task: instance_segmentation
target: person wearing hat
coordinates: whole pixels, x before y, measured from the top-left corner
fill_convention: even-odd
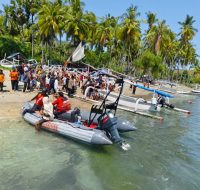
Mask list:
[[[64,113],[70,110],[71,109],[71,105],[69,100],[64,96],[63,92],[58,92],[56,100],[52,103],[54,107],[54,114],[56,118],[59,114],[60,114]]]
[[[43,99],[44,97],[48,97],[47,90],[48,89],[43,89],[42,92],[40,92],[34,97],[29,101],[31,101],[35,100],[35,102],[32,108],[28,109],[25,109],[22,114],[24,115],[26,113],[34,113],[36,111],[40,111],[43,107]]]

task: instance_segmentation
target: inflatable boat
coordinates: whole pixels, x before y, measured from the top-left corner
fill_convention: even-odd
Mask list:
[[[137,128],[129,121],[120,117],[117,117],[117,122],[116,126],[119,132],[122,133],[126,132],[135,131]],[[58,116],[58,119],[64,121],[69,121],[71,120],[73,113],[72,115],[73,110],[62,114]],[[88,111],[82,110],[81,113],[81,119],[84,123],[84,121],[88,121],[89,119],[90,113]],[[96,119],[100,117],[100,113],[99,115],[98,113],[93,122],[96,126],[98,123],[98,119]],[[94,117],[95,114],[93,113],[92,112],[91,117]]]
[[[68,137],[85,142],[90,144],[103,145],[111,145],[112,141],[107,137],[105,132],[101,130],[87,127],[82,124],[80,124],[77,122],[72,123],[70,122],[63,121],[56,119],[52,121],[43,122],[41,128],[51,132],[59,134],[63,136]],[[27,113],[23,115],[24,120],[26,121],[30,124],[34,126],[40,121],[42,120],[42,116],[36,113]],[[32,105],[32,104],[28,102],[23,105],[22,110],[23,111],[24,109],[28,109],[33,106]]]
[[[113,143],[113,142],[119,144],[124,150],[128,149],[129,145],[124,143],[124,140],[119,136],[119,131],[124,132],[132,131],[136,129],[130,122],[115,117],[116,110],[118,105],[119,98],[121,94],[123,87],[123,79],[119,80],[115,80],[122,83],[122,87],[118,97],[115,102],[110,103],[106,105],[106,101],[107,95],[101,105],[92,105],[90,113],[85,111],[81,112],[81,111],[77,109],[71,110],[62,114],[58,117],[52,121],[46,121],[42,123],[41,128],[49,131],[55,133],[61,134],[61,135],[92,144],[105,145],[109,145]],[[42,120],[42,116],[36,113],[28,112],[32,107],[33,103],[28,102],[23,105],[22,110],[22,115],[25,121],[26,121],[30,124],[35,125]]]

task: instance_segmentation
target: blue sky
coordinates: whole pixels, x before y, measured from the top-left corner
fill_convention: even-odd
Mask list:
[[[141,14],[139,18],[141,19],[141,20],[146,18],[145,13],[149,11],[156,13],[157,17],[161,20],[166,20],[167,25],[175,32],[178,33],[180,27],[178,23],[180,21],[182,22],[185,18],[187,14],[194,17],[195,22],[194,27],[199,31],[196,35],[193,41],[193,43],[197,50],[197,52],[200,56],[200,0],[82,0],[85,4],[85,10],[91,11],[95,13],[98,17],[100,17],[104,16],[109,13],[113,16],[118,16],[122,15],[131,4],[138,7],[138,10]],[[10,0],[0,0],[0,9],[2,8],[2,4],[6,4],[10,2]],[[142,28],[145,29],[145,27],[143,24]]]

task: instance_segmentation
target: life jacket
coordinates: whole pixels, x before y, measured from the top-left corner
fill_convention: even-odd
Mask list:
[[[36,105],[42,107],[43,105],[43,99],[44,95],[40,94],[38,94],[35,100],[36,100],[35,103]]]
[[[0,83],[3,83],[5,79],[5,75],[4,74],[0,74]]]
[[[69,100],[65,100],[63,103],[63,104],[61,108],[61,110],[66,111],[64,112],[71,110],[71,104]]]
[[[61,112],[65,112],[70,110],[71,109],[71,105],[68,99],[66,99],[62,97],[59,97],[51,104],[55,105],[56,109],[56,111]]]
[[[11,80],[18,80],[18,72],[16,71],[12,71],[11,70],[10,75]]]

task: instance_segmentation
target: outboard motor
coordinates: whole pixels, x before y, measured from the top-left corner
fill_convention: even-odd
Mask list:
[[[165,98],[161,96],[160,96],[157,101],[159,105],[160,104],[162,108],[166,103]]]
[[[98,119],[98,128],[99,128],[105,131],[111,136],[111,140],[116,143],[122,143],[122,140],[120,136],[119,135],[118,131],[116,127],[117,122],[117,118],[115,117],[114,116],[112,112],[105,112],[105,113],[101,115]]]
[[[116,118],[112,112],[106,112],[102,114],[98,119],[98,128],[100,128],[102,130],[106,131],[106,132],[110,137],[112,141],[120,145],[123,150],[128,150],[130,147],[130,145],[125,143],[119,135],[116,125],[117,123],[117,116]]]
[[[164,97],[160,96],[158,99],[158,104],[162,105],[160,106],[162,107],[166,106],[172,109],[175,107],[173,104],[171,104],[167,103]]]
[[[106,105],[106,100],[111,91],[108,92],[101,104],[102,105],[92,105],[89,117],[89,120],[88,125],[90,126],[93,122],[95,118],[99,113],[100,115],[98,118],[98,128],[104,130],[110,137],[112,141],[120,145],[123,150],[127,150],[131,147],[130,146],[129,144],[125,144],[119,135],[116,125],[117,123],[117,118],[114,116],[116,112],[120,96],[123,90],[123,86],[124,82],[122,77],[121,79],[116,79],[115,84],[117,84],[121,85],[119,96],[117,98],[114,102],[107,104]],[[114,113],[114,115],[111,111],[111,109]],[[94,116],[91,115],[94,114]],[[109,111],[107,111],[108,109]]]

